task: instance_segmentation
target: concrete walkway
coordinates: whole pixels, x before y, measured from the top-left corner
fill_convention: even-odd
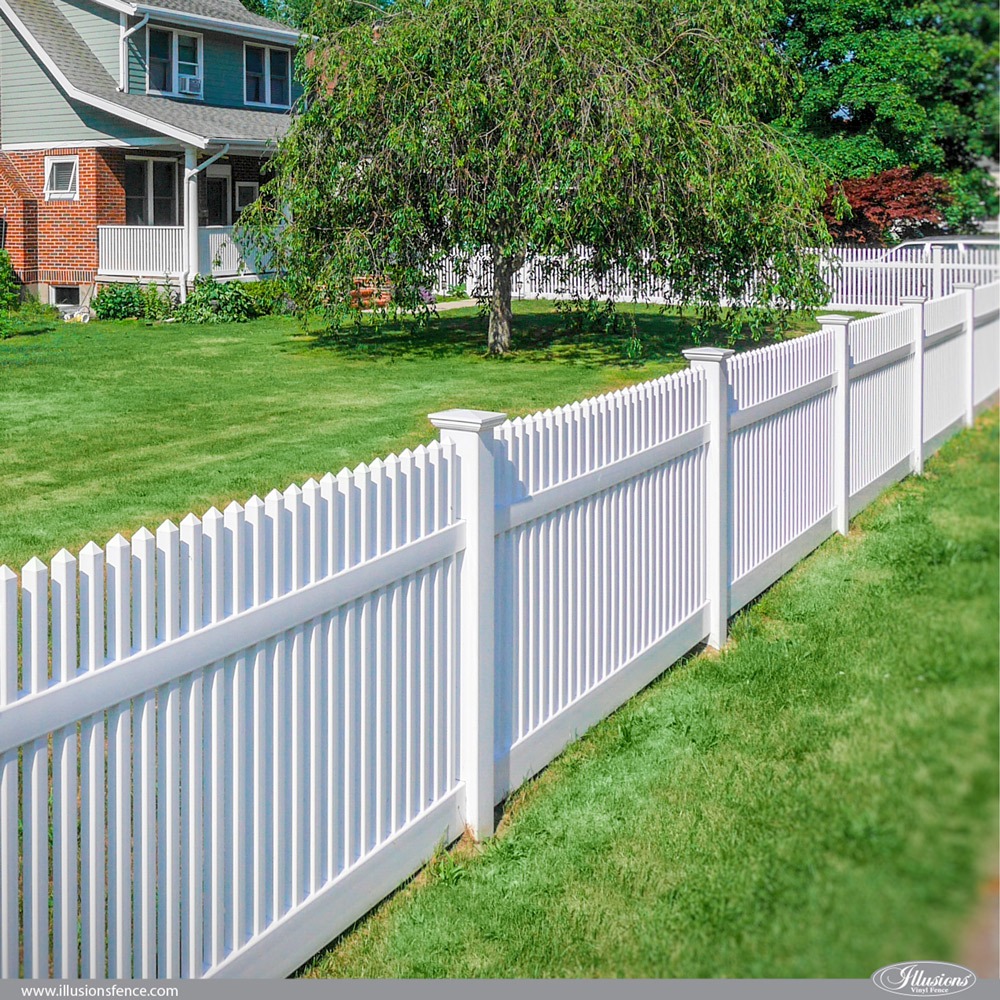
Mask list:
[[[435,307],[438,312],[464,308],[473,308],[478,305],[478,301],[473,298],[437,303]]]

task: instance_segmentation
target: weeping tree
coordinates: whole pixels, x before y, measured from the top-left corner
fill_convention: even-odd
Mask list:
[[[449,254],[463,261],[484,250],[493,268],[488,305],[488,350],[498,354],[510,350],[512,278],[525,260],[567,254],[598,279],[622,267],[658,276],[678,300],[697,307],[714,322],[769,324],[788,309],[810,307],[824,298],[814,257],[799,252],[826,233],[819,208],[825,198],[824,179],[761,119],[777,120],[791,88],[780,52],[767,41],[771,12],[762,0],[482,0],[395,0],[389,5],[343,0],[318,0],[308,27],[314,41],[298,58],[308,96],[275,154],[273,180],[246,223],[263,249],[274,254],[299,306],[344,316],[358,276],[381,276],[392,283],[394,308],[418,310],[440,261]]]

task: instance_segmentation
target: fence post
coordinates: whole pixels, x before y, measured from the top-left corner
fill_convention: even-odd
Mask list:
[[[731,548],[729,458],[729,387],[727,360],[736,352],[726,349],[704,347],[685,350],[683,354],[690,362],[692,370],[705,372],[708,391],[707,404],[710,439],[708,448],[706,504],[707,536],[706,540],[707,584],[710,620],[708,644],[719,650],[726,643],[730,601],[730,552]]]
[[[834,463],[833,477],[835,530],[845,536],[849,530],[850,508],[850,356],[849,333],[850,317],[836,314],[818,316],[818,320],[824,332],[832,332],[834,341],[834,367],[836,382],[833,447]]]
[[[911,471],[918,476],[923,470],[924,380],[925,299],[920,296],[905,296],[900,299],[900,305],[909,305],[913,307],[914,325],[913,383],[912,387],[913,407],[912,415],[913,427],[913,447],[911,459]]]
[[[494,597],[495,583],[494,554],[495,540],[493,428],[506,420],[506,414],[486,411],[455,409],[429,415],[430,422],[441,431],[441,441],[453,441],[459,465],[458,516],[466,522],[466,542],[462,566],[459,657],[460,663],[459,745],[460,775],[465,784],[465,821],[478,840],[492,835],[494,828]]]
[[[944,293],[944,266],[941,246],[933,246],[931,249],[931,267],[932,271],[931,280],[931,294],[930,298],[934,299],[943,297]]]
[[[975,389],[974,385],[975,377],[975,302],[977,285],[973,283],[964,282],[954,284],[955,291],[964,291],[968,293],[965,297],[965,306],[963,319],[965,346],[965,425],[969,427],[973,426],[975,417]]]

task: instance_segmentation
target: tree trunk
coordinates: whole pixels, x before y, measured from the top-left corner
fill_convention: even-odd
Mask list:
[[[494,256],[493,281],[493,289],[489,301],[488,353],[492,355],[500,355],[509,351],[511,346],[512,300],[512,280],[515,273],[524,265],[524,254],[513,256]]]

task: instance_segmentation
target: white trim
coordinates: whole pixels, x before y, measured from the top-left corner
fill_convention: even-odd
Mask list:
[[[171,125],[83,91],[71,83],[60,68],[23,23],[6,0],[0,0],[0,11],[14,30],[32,50],[54,79],[69,97],[109,114],[176,139],[184,143],[203,149],[209,145],[209,137],[199,136],[184,129]]]
[[[169,146],[169,140],[160,137],[136,138],[128,140],[104,139],[82,141],[35,143],[0,143],[0,151],[43,151],[68,148],[77,149],[104,148],[161,147],[165,150],[177,151],[176,144]]]
[[[79,154],[65,154],[63,155],[45,156],[44,163],[43,193],[45,202],[66,201],[80,201],[80,185]],[[72,182],[72,189],[66,192],[56,191],[50,188],[50,172],[55,165],[68,162],[73,165]]]
[[[213,18],[209,16],[171,10],[144,4],[137,4],[135,10],[175,24],[216,31],[221,33],[237,35],[294,46],[304,36],[298,31],[279,27],[269,28]]]
[[[225,221],[221,223],[206,222],[206,226],[232,226],[233,194],[232,169],[230,164],[215,163],[208,166],[205,171],[206,179],[206,200],[208,196],[208,183],[210,179],[222,179],[226,181]]]
[[[136,7],[133,3],[123,2],[120,0],[95,0],[96,3],[100,5],[130,16],[136,16]]]
[[[260,186],[259,182],[236,181],[234,187],[234,195],[233,204],[235,217],[238,219],[242,211],[258,199]],[[253,188],[253,196],[248,203],[240,207],[240,198],[239,193],[241,188]]]
[[[151,164],[157,162],[173,164],[174,172],[174,219],[177,220],[180,216],[180,200],[178,190],[178,162],[176,156],[142,156],[126,155],[125,160],[145,163],[146,210],[148,221],[145,226],[170,227],[177,227],[179,223],[155,223],[154,218],[153,172]],[[141,224],[126,222],[126,225],[137,226]],[[127,192],[125,192],[126,204],[127,209]]]
[[[162,25],[149,23],[146,27],[146,55],[145,76],[146,94],[196,101],[202,101],[204,97],[204,40],[202,34],[180,30]],[[153,30],[162,32],[171,36],[170,51],[172,90],[160,90],[150,87],[150,37]],[[196,78],[202,82],[202,94],[192,95],[180,92],[178,88],[180,75],[179,66],[179,37],[195,39],[197,52],[197,71]]]
[[[293,67],[292,53],[290,49],[277,46],[260,45],[244,41],[243,50],[243,95],[244,105],[248,107],[288,110],[291,106],[292,77]],[[263,67],[264,73],[264,87],[268,100],[264,102],[250,101],[247,97],[247,47],[253,47],[264,51]],[[282,104],[271,102],[271,54],[274,50],[282,52],[288,57],[288,74],[286,78],[288,94],[288,103]]]

